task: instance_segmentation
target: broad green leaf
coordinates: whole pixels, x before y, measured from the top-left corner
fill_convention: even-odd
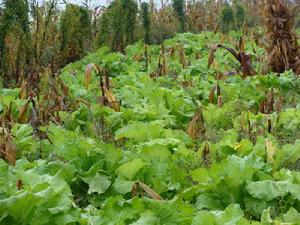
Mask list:
[[[271,208],[269,208],[265,210],[264,211],[262,214],[261,221],[263,225],[273,225],[273,221],[274,222],[272,218],[271,217]]]
[[[146,165],[145,162],[140,159],[134,159],[133,161],[126,163],[119,167],[116,171],[116,173],[122,176],[127,178],[128,180],[132,180],[138,171],[144,167]]]
[[[196,200],[195,207],[199,210],[218,210],[222,208],[222,205],[220,200],[216,198],[217,197],[212,195],[214,194],[208,193],[204,193],[199,196],[198,196]]]
[[[214,225],[215,223],[215,217],[212,213],[205,211],[201,211],[196,214],[196,215],[193,219],[192,225]]]
[[[111,183],[111,178],[105,175],[98,173],[93,178],[89,180],[89,188],[88,192],[89,194],[96,193],[101,194],[105,193],[108,188],[110,187]]]
[[[157,220],[154,214],[155,213],[147,212],[149,213],[145,213],[141,214],[141,216],[138,220],[133,223],[129,224],[132,225],[153,225],[157,224]]]
[[[291,194],[293,197],[299,201],[300,201],[300,184],[292,184],[292,183],[288,185],[287,189]]]
[[[296,209],[292,208],[290,208],[288,212],[282,216],[283,218],[283,222],[288,223],[299,223],[300,221],[300,214]]]
[[[112,145],[107,145],[103,146],[105,149],[105,156],[106,162],[108,169],[109,170],[113,170],[118,161],[122,158],[122,153],[121,149],[119,149]]]
[[[276,182],[274,181],[269,180],[265,181],[251,182],[245,187],[249,194],[256,198],[266,200],[264,201],[269,201],[278,197],[282,197],[286,195],[288,192],[288,188],[291,182],[287,181],[280,181]]]
[[[73,205],[72,198],[71,200],[70,196],[64,195],[58,195],[53,198],[48,200],[44,206],[42,207],[48,208],[48,211],[52,214],[66,213]]]
[[[127,138],[132,139],[138,142],[142,142],[153,139],[161,137],[163,131],[163,127],[159,121],[155,121],[149,123],[137,122],[126,126],[117,131],[115,135],[117,139]]]
[[[218,225],[234,225],[238,223],[242,218],[244,214],[239,205],[230,205],[222,212],[217,212],[219,211],[214,212],[215,218],[216,216],[216,220],[215,224]]]
[[[158,144],[146,144],[148,145],[143,145],[139,148],[141,148],[141,157],[144,161],[148,162],[146,161],[162,162],[167,160],[171,154],[167,146]]]
[[[19,194],[15,196],[11,196],[11,197],[5,200],[7,205],[6,205],[8,213],[11,216],[17,221],[21,221],[25,222],[26,221],[28,222],[33,217],[34,213],[38,206],[38,204],[42,202],[42,198],[32,193],[26,192],[27,191],[24,192]]]
[[[202,168],[198,168],[198,169],[191,171],[191,175],[194,181],[201,183],[207,183],[209,180],[209,174],[207,170],[208,169]]]
[[[269,207],[269,205],[265,200],[253,198],[254,197],[244,198],[245,204],[245,205],[247,212],[248,212],[255,217],[255,218],[260,219],[262,214],[265,209]]]
[[[135,183],[135,181],[127,181],[122,178],[118,177],[115,181],[114,185],[113,185],[116,192],[120,194],[126,194],[132,191],[133,186]]]

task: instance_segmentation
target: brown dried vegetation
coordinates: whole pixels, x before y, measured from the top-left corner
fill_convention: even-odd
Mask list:
[[[150,187],[143,183],[139,181],[135,183],[132,188],[132,196],[133,198],[137,196],[139,191],[139,189],[143,189],[142,190],[144,193],[141,193],[143,196],[144,194],[145,193],[150,197],[155,200],[163,200],[163,198],[152,189]]]
[[[204,138],[205,138],[206,130],[205,123],[203,115],[202,110],[201,108],[198,108],[193,118],[188,127],[188,131],[187,132],[193,139]]]
[[[273,72],[280,73],[292,69],[296,74],[300,75],[300,49],[297,43],[297,37],[293,30],[294,29],[293,16],[292,11],[288,5],[287,1],[283,0],[267,0],[267,4],[264,11],[265,24],[267,36],[269,44],[268,50],[268,61],[269,65]]]
[[[90,83],[92,70],[93,68],[96,72],[97,76],[100,76],[100,87],[102,96],[100,98],[100,103],[106,106],[108,106],[115,110],[116,112],[120,112],[120,104],[119,102],[111,90],[111,84],[109,78],[109,72],[107,69],[101,68],[98,65],[94,64],[88,64],[85,71],[85,79],[84,84],[85,82],[85,87],[88,88]]]
[[[16,147],[13,142],[13,137],[11,131],[13,124],[12,108],[12,104],[10,104],[9,107],[5,107],[5,108],[4,112],[0,119],[0,157],[12,165],[15,165],[16,161],[17,152],[16,151]]]
[[[211,50],[209,55],[208,64],[208,68],[209,70],[214,61],[215,55],[215,51],[216,53],[217,49],[222,48],[226,50],[232,55],[233,55],[236,60],[240,63],[240,71],[242,72],[242,76],[243,78],[257,74],[256,73],[252,66],[251,60],[251,56],[245,52],[245,39],[242,37],[239,42],[238,46],[235,49],[227,47],[221,44],[218,44],[212,45]]]

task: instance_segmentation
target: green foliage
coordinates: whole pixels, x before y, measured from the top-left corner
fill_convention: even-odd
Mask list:
[[[126,42],[127,44],[131,44],[135,41],[134,32],[136,24],[137,15],[138,11],[138,6],[136,2],[132,0],[122,0],[122,6],[124,10],[125,22],[125,26]]]
[[[299,138],[300,122],[300,81],[291,71],[276,77],[272,74],[252,76],[242,79],[239,75],[226,77],[218,82],[222,98],[222,104],[211,103],[211,91],[217,82],[215,75],[236,69],[235,64],[231,62],[232,56],[223,51],[215,52],[215,62],[207,71],[210,45],[220,40],[221,35],[208,32],[197,34],[180,34],[164,43],[166,50],[181,44],[186,58],[190,59],[190,64],[183,69],[178,51],[172,57],[166,54],[168,73],[164,76],[157,76],[154,80],[143,70],[144,62],[135,58],[145,52],[142,41],[126,48],[126,55],[110,52],[108,47],[104,47],[62,70],[60,77],[69,90],[68,98],[76,103],[67,110],[58,113],[62,123],[44,123],[41,129],[49,138],[40,140],[30,124],[14,124],[11,132],[17,151],[16,166],[10,166],[0,159],[0,225],[10,224],[59,225],[118,224],[217,225],[232,224],[236,225],[295,224],[299,223],[300,187],[300,143]],[[99,77],[93,71],[89,88],[85,84],[85,66],[92,62],[110,71],[111,91],[122,101],[120,113],[99,103]],[[5,108],[11,104],[12,117],[16,119],[26,100],[20,98],[20,89],[0,89],[0,113],[2,117]],[[205,136],[194,139],[188,135],[187,129],[195,114],[202,107],[203,123],[205,127]],[[274,102],[281,98],[285,100],[280,110],[265,115],[259,112],[259,106],[271,89],[274,95]],[[156,71],[161,47],[154,45],[148,47],[149,71]],[[261,58],[265,50],[248,41],[245,47],[255,60]],[[137,180],[149,186],[148,192],[136,187]],[[155,191],[165,200],[159,201],[151,198],[151,191]],[[255,62],[254,67],[258,72],[261,65]],[[201,51],[201,59],[195,56]],[[267,126],[271,120],[272,130]]]
[[[31,29],[33,50],[33,54],[32,65],[34,72],[39,72],[40,68],[51,66],[52,71],[56,71],[60,67],[66,65],[61,61],[62,59],[61,54],[64,54],[64,52],[59,52],[60,48],[61,40],[59,36],[59,19],[60,13],[57,0],[50,0],[52,1],[47,1],[41,4],[39,1],[30,1],[31,14],[30,17],[32,18],[31,25]]]
[[[61,45],[60,50],[62,54],[62,61],[67,64],[75,61],[81,58],[85,55],[87,50],[88,50],[89,46],[87,46],[88,41],[91,37],[91,20],[89,12],[85,7],[72,4],[68,4],[65,10],[62,14],[60,18],[60,27]]]
[[[172,2],[172,6],[180,23],[180,28],[181,32],[184,32],[185,30],[185,23],[186,19],[185,10],[185,1],[183,0],[173,0]]]
[[[222,30],[222,32],[227,33],[232,30],[242,30],[244,25],[246,21],[246,12],[244,7],[241,3],[237,2],[232,2],[234,3],[230,4],[226,1],[225,5],[221,12],[220,18],[220,22]]]
[[[150,21],[149,8],[149,4],[145,2],[144,1],[141,5],[141,11],[144,31],[144,41],[146,44],[150,44]]]
[[[221,26],[222,32],[227,33],[234,28],[235,18],[234,11],[231,5],[226,1],[225,5],[221,12],[220,19]]]
[[[18,83],[20,77],[28,74],[29,70],[28,66],[30,61],[31,52],[30,41],[30,31],[28,15],[29,10],[27,1],[23,0],[5,0],[3,3],[4,7],[0,22],[0,60],[1,76],[4,81],[4,85],[8,86],[12,84]]]
[[[235,11],[236,10],[235,14],[236,28],[241,30],[242,29],[245,22],[246,17],[246,13],[244,8],[241,4],[237,4],[236,7]]]
[[[124,52],[127,45],[133,43],[135,39],[134,33],[135,29],[138,9],[137,3],[133,0],[113,0],[110,4],[100,19],[99,41],[99,45],[108,44],[111,48],[112,51],[117,51]]]

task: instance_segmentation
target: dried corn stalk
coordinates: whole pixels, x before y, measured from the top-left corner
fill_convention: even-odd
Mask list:
[[[208,64],[208,68],[209,70],[211,66],[214,61],[215,55],[215,51],[216,53],[217,49],[222,48],[226,50],[234,56],[236,60],[240,63],[240,69],[242,73],[242,77],[245,78],[252,75],[256,74],[252,66],[251,60],[251,56],[245,52],[245,39],[242,37],[240,40],[239,44],[235,49],[227,47],[221,44],[215,44],[211,46],[211,49],[209,55]]]
[[[139,181],[137,182],[133,185],[132,192],[132,197],[136,197],[138,194],[138,189],[140,188],[152,198],[152,199],[157,200],[163,200],[163,198],[152,189],[150,187],[143,183]]]
[[[159,54],[158,70],[158,75],[161,76],[166,75],[167,73],[167,60],[165,55],[161,50],[160,56]]]
[[[296,35],[293,30],[294,26],[293,21],[293,15],[291,9],[290,9],[286,0],[267,0],[267,5],[264,11],[264,16],[266,29],[269,46],[267,50],[268,52],[268,62],[273,72],[280,73],[292,69],[296,74],[300,75],[300,49],[297,43],[297,39]]]
[[[20,123],[24,123],[28,122],[27,119],[28,121],[27,115],[27,111],[29,107],[29,105],[32,99],[30,98],[28,98],[24,105],[22,107],[19,112],[18,121]]]
[[[208,143],[206,141],[204,148],[202,152],[202,165],[206,167],[209,167],[211,163],[210,156],[210,148]]]
[[[100,99],[100,103],[106,106],[108,106],[115,110],[116,112],[120,112],[120,103],[115,96],[111,90],[110,85],[109,75],[109,71],[105,69],[102,69],[97,66],[99,69],[98,74],[100,77],[100,87],[102,94],[101,98]]]
[[[13,142],[13,138],[9,128],[10,126],[8,123],[8,121],[4,121],[6,120],[2,118],[2,121],[0,121],[0,158],[2,158],[11,165],[15,165],[17,156],[16,155],[16,147]]]
[[[13,139],[11,135],[10,134],[0,135],[0,154],[2,158],[10,164],[13,165],[15,165],[16,161],[16,147],[13,143]]]
[[[267,92],[266,95],[265,100],[260,103],[259,111],[264,114],[270,114],[274,112],[274,95],[273,88],[272,90]]]
[[[184,48],[182,44],[181,44],[178,46],[179,50],[179,56],[180,64],[181,64],[183,69],[185,69],[187,67],[186,56],[184,50]]]
[[[213,87],[210,92],[209,95],[209,103],[214,104],[215,95],[215,93],[218,99],[219,102],[219,98],[221,95],[221,89],[218,81],[217,84],[214,86]]]
[[[88,89],[91,79],[92,68],[93,69],[94,69],[98,75],[100,73],[100,69],[98,65],[91,63],[92,64],[88,64],[85,70],[85,76],[84,83],[86,88]]]
[[[209,57],[208,62],[208,68],[209,70],[211,66],[214,61],[215,55],[216,50],[218,49],[218,45],[217,44],[213,44],[210,49]]]
[[[199,139],[197,138],[205,137],[206,129],[204,121],[204,119],[201,108],[198,108],[192,120],[189,125],[187,134],[188,133],[193,139]]]

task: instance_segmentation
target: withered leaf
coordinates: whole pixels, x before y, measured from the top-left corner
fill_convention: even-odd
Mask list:
[[[215,90],[216,92],[217,87],[215,86],[214,85],[209,94],[209,103],[213,104],[214,102]]]
[[[103,87],[105,95],[106,98],[109,104],[116,112],[120,112],[120,105],[116,98],[110,90],[109,90],[105,87]]]
[[[202,112],[199,108],[195,114],[193,118],[188,127],[188,134],[194,139],[196,139],[204,135],[205,134],[205,130],[204,119],[202,113]]]
[[[150,187],[143,183],[139,181],[137,182],[133,185],[132,191],[132,195],[133,197],[137,196],[138,190],[138,188],[140,188],[146,192],[148,196],[155,200],[163,200],[163,198],[152,189]]]
[[[215,53],[218,47],[217,43],[216,45],[215,43],[213,46],[212,44],[210,51],[208,61],[208,68],[209,70],[213,62],[215,57]]]
[[[274,157],[276,152],[276,148],[273,144],[272,142],[267,139],[266,142],[267,159],[269,162],[273,162],[274,161]]]
[[[91,63],[92,64],[88,64],[85,71],[85,76],[84,83],[86,88],[88,88],[90,83],[92,70],[95,69],[96,73],[100,73],[100,69],[98,65]]]
[[[28,108],[31,101],[31,98],[28,98],[24,105],[22,107],[19,113],[18,118],[18,122],[21,123],[26,123],[28,121],[27,114]]]

